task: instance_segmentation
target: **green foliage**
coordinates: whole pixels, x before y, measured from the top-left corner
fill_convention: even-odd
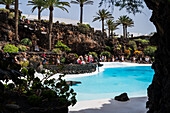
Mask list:
[[[23,45],[20,45],[16,46],[20,49],[18,50],[24,52],[27,51],[27,47]]]
[[[10,12],[8,18],[13,19],[15,16],[14,12]]]
[[[14,45],[9,44],[5,45],[3,49],[5,53],[13,53],[18,52],[18,48]]]
[[[95,52],[89,52],[88,55],[92,55],[94,57],[98,57],[97,53]]]
[[[103,51],[100,55],[101,56],[106,56],[107,58],[111,58],[111,53],[107,51]]]
[[[57,53],[58,54],[62,54],[62,52],[59,48],[55,48],[51,51]]]
[[[66,59],[67,58],[63,57],[62,56],[61,63],[65,63]]]
[[[106,50],[109,51],[111,51],[111,47],[110,46],[106,46]]]
[[[88,32],[90,28],[90,25],[88,24],[78,24],[78,29],[81,33],[85,33],[84,34]]]
[[[29,38],[25,38],[21,40],[21,43],[29,46],[32,46],[32,42]]]
[[[78,58],[79,57],[75,52],[74,55]]]
[[[28,67],[29,65],[29,61],[28,60],[26,61],[20,61],[21,66],[24,67]]]
[[[133,47],[135,51],[137,48],[137,46],[135,41],[130,41],[129,40],[128,45]]]
[[[9,13],[10,11],[8,9],[0,8],[0,12],[2,12]]]
[[[68,52],[72,50],[68,47],[68,46],[64,44],[60,41],[59,40],[55,46],[57,48],[58,48],[63,51],[68,51]]]
[[[143,45],[148,45],[149,44],[149,40],[141,39],[135,39],[134,41],[141,43]]]
[[[28,71],[27,68],[23,67],[21,70],[21,71],[25,76],[28,75]]]
[[[107,6],[111,7],[109,6],[114,5],[120,8],[118,9],[121,10],[125,8],[128,13],[133,13],[133,14],[137,13],[141,13],[141,8],[145,7],[143,5],[143,0],[101,0],[100,5],[101,7],[104,3],[108,3],[109,5]]]
[[[28,100],[29,104],[30,104],[34,106],[38,106],[41,102],[42,101],[41,97],[34,94],[35,95],[30,95],[28,98]]]
[[[157,49],[157,47],[153,46],[147,46],[146,49],[145,47],[143,52],[146,56],[147,55],[151,57],[153,57],[155,52]]]

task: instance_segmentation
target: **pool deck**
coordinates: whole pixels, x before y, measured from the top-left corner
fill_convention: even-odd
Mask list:
[[[76,105],[72,107],[71,105],[69,108],[69,113],[146,113],[148,109],[146,109],[146,107],[147,97],[137,97],[135,98],[130,98],[130,100],[125,102],[115,101],[117,100],[111,99],[105,99],[95,100],[85,101],[81,101],[77,102],[77,104]]]

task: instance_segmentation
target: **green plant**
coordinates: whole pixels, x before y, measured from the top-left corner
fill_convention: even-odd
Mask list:
[[[42,101],[41,97],[34,94],[35,95],[30,95],[28,98],[29,105],[30,104],[34,106],[39,106]]]
[[[106,45],[106,50],[109,51],[111,51],[111,47],[107,46]]]
[[[134,50],[138,49],[137,48],[136,42],[134,41],[129,41],[128,44],[129,46],[133,47]]]
[[[148,45],[149,44],[149,40],[141,39],[135,39],[134,41],[141,43],[143,45]]]
[[[78,29],[81,33],[85,33],[84,34],[88,32],[90,28],[90,25],[88,24],[78,24]]]
[[[3,49],[5,53],[13,53],[18,52],[18,48],[14,45],[9,44],[5,45]]]
[[[62,52],[59,48],[55,48],[51,51],[57,53],[58,54],[62,54]]]
[[[153,46],[147,46],[146,49],[145,47],[143,52],[146,56],[147,55],[151,57],[153,57],[155,52],[157,49],[157,47]]]
[[[15,16],[16,15],[12,12],[10,12],[8,18],[13,19]]]
[[[89,52],[88,55],[92,55],[93,57],[97,57],[98,56],[96,52]]]
[[[20,49],[18,50],[24,52],[27,51],[27,47],[23,45],[20,45],[16,46]]]
[[[61,63],[65,63],[66,60],[64,56],[63,58],[62,56]]]
[[[29,38],[25,38],[21,40],[21,43],[29,46],[32,46],[32,42]]]
[[[9,13],[10,11],[8,9],[0,8],[0,12],[2,12]]]
[[[101,56],[106,56],[107,58],[111,58],[111,53],[107,51],[103,51],[100,55]]]
[[[79,57],[75,52],[74,55],[78,58]]]
[[[57,48],[58,48],[63,51],[68,51],[68,52],[72,50],[68,47],[68,46],[64,44],[60,41],[59,40],[55,46]]]

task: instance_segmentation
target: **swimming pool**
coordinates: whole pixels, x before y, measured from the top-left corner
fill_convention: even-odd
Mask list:
[[[113,98],[118,95],[124,92],[127,92],[129,97],[138,97],[147,96],[147,89],[148,87],[151,83],[154,73],[154,72],[151,68],[151,66],[138,66],[134,67],[129,67],[109,68],[105,68],[105,70],[104,71],[94,75],[90,76],[83,77],[77,78],[67,79],[70,80],[76,81],[80,81],[83,83],[71,87],[77,92],[77,100],[80,101],[89,100],[102,99],[109,98]]]

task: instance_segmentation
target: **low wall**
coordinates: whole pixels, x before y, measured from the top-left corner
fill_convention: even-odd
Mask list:
[[[69,74],[78,74],[87,73],[91,73],[96,71],[96,68],[97,64],[95,63],[91,63],[87,64],[74,64],[64,65],[64,67],[62,71],[62,73]],[[57,71],[62,67],[60,66],[52,65],[48,65],[48,69],[53,70],[57,70]]]

